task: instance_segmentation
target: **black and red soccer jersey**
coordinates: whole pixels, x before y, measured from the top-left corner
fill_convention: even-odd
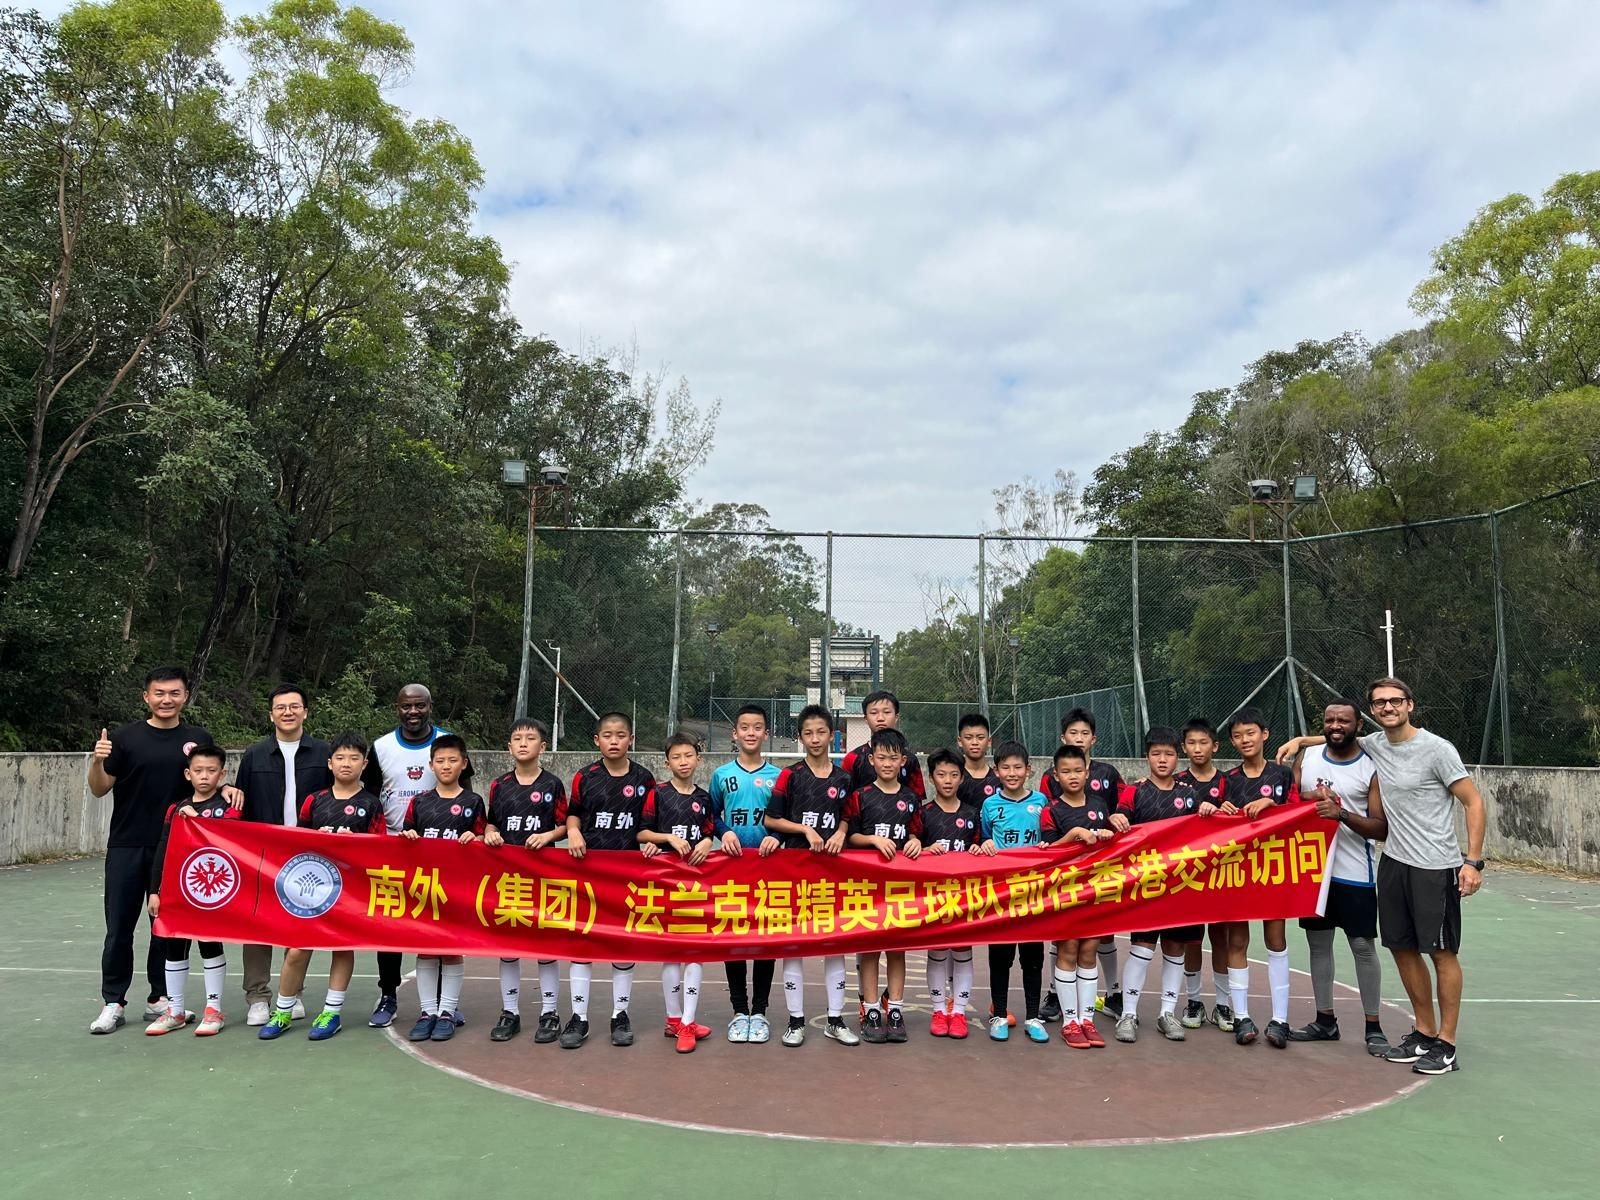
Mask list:
[[[696,786],[689,794],[682,793],[670,782],[658,783],[652,795],[646,802],[643,815],[644,827],[657,833],[678,837],[692,844],[704,839],[713,837],[715,824],[710,795],[705,789]]]
[[[824,840],[831,838],[842,825],[842,816],[851,792],[850,777],[842,768],[835,766],[826,777],[819,778],[805,761],[783,769],[773,787],[767,810],[768,815],[815,829]],[[785,847],[791,849],[804,849],[808,847],[807,839],[802,835],[785,834]]]
[[[1101,793],[1090,797],[1086,794],[1082,803],[1074,806],[1062,798],[1049,801],[1041,819],[1040,843],[1049,844],[1059,841],[1074,829],[1097,830],[1108,829],[1112,807]]]
[[[1194,813],[1200,801],[1191,784],[1175,779],[1172,788],[1162,789],[1148,778],[1133,785],[1124,785],[1116,810],[1126,816],[1131,824],[1144,824]]]
[[[1102,797],[1107,806],[1114,805],[1126,785],[1119,771],[1109,763],[1095,759],[1089,763],[1089,776],[1085,787],[1086,795],[1091,799]],[[1041,789],[1049,800],[1059,800],[1062,794],[1062,789],[1053,771],[1044,774]]]
[[[923,830],[920,839],[925,847],[937,845],[945,852],[965,852],[982,842],[980,816],[981,806],[962,801],[958,790],[958,805],[954,811],[945,811],[935,799],[924,805],[921,811]]]
[[[194,809],[197,817],[209,819],[240,819],[243,810],[232,808],[219,793],[204,801],[198,801],[193,798],[168,806],[152,863],[149,891],[153,894],[159,893],[164,858],[173,822],[180,808],[186,806]]]
[[[533,836],[564,828],[568,809],[566,790],[560,779],[547,770],[542,770],[532,783],[520,783],[514,770],[492,780],[489,788],[487,824],[494,827],[508,845],[523,846]]]
[[[991,765],[983,776],[973,776],[963,765],[962,778],[957,790],[958,799],[963,803],[972,805],[981,810],[983,803],[991,796],[999,793],[1002,786],[998,776]]]
[[[852,790],[858,790],[872,784],[876,779],[876,773],[870,761],[871,746],[869,742],[846,754],[839,765],[849,777]],[[908,754],[899,774],[900,783],[911,790],[919,800],[926,797],[925,785],[919,762],[915,754]]]
[[[297,823],[300,828],[329,829],[335,832],[372,833],[385,834],[387,830],[382,801],[364,788],[352,797],[340,799],[329,787],[307,795],[300,808]]]
[[[456,840],[464,834],[482,835],[485,825],[485,805],[481,796],[470,790],[465,790],[453,797],[441,797],[435,788],[416,795],[410,802],[402,826],[402,831],[415,830],[422,838]]]
[[[588,848],[596,850],[617,850],[638,849],[637,835],[642,825],[646,803],[657,788],[654,778],[648,770],[630,759],[625,772],[621,776],[612,775],[603,760],[597,761],[579,771],[573,778],[568,800],[567,814],[579,818],[581,832]]]
[[[921,800],[905,786],[894,793],[884,793],[874,783],[850,795],[846,803],[843,814],[850,834],[889,838],[901,850],[912,837],[920,838],[922,830]]]
[[[1200,804],[1209,803],[1220,806],[1227,797],[1227,774],[1222,772],[1217,772],[1208,780],[1203,781],[1196,779],[1191,770],[1187,769],[1178,773],[1176,778],[1189,784],[1196,791]]]
[[[1226,773],[1226,799],[1241,810],[1248,804],[1261,800],[1270,800],[1276,804],[1298,802],[1299,796],[1292,769],[1277,763],[1267,762],[1258,776],[1252,778],[1246,774],[1242,765],[1234,768]]]

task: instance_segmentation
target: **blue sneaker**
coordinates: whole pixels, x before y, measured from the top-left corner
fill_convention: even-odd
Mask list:
[[[341,1030],[341,1017],[340,1013],[324,1010],[313,1021],[307,1037],[315,1041],[326,1040],[334,1036]]]
[[[419,1018],[408,1033],[408,1040],[414,1042],[428,1041],[432,1037],[439,1022],[438,1016],[424,1013]]]
[[[460,1023],[456,1020],[452,1014],[446,1013],[439,1016],[431,1032],[430,1040],[434,1042],[442,1042],[450,1040],[454,1035]]]
[[[397,1014],[397,997],[392,993],[383,993],[369,1020],[369,1026],[375,1028],[387,1028],[392,1024]]]
[[[1033,1043],[1048,1043],[1049,1035],[1042,1018],[1031,1018],[1024,1021],[1023,1026],[1027,1036]]]
[[[292,1016],[289,1010],[275,1009],[266,1024],[260,1027],[258,1034],[259,1040],[274,1040],[288,1032],[292,1025]]]
[[[999,1042],[1008,1041],[1010,1029],[1006,1016],[1000,1015],[989,1018],[989,1035],[992,1040]]]

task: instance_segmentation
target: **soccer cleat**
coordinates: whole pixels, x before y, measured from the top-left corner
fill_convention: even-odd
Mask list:
[[[181,1014],[165,1013],[146,1026],[145,1033],[151,1036],[160,1036],[184,1028],[192,1018],[192,1014],[186,1012]]]
[[[495,1026],[489,1035],[492,1042],[504,1042],[512,1039],[519,1034],[521,1029],[520,1016],[507,1010],[503,1010]]]
[[[308,1040],[316,1041],[327,1040],[334,1036],[339,1032],[342,1025],[342,1018],[340,1013],[324,1010],[314,1019],[308,1032]]]
[[[1330,1025],[1324,1025],[1320,1022],[1315,1020],[1300,1028],[1291,1030],[1288,1035],[1289,1040],[1298,1042],[1339,1041],[1341,1035],[1337,1023]]]
[[[1121,990],[1109,992],[1102,1007],[1105,1012],[1114,1017],[1120,1019],[1123,1014],[1123,998]]]
[[[990,1016],[989,1021],[989,1035],[992,1040],[1001,1042],[1008,1041],[1010,1030],[1007,1018],[1002,1016]]]
[[[731,1043],[747,1043],[750,1039],[750,1029],[751,1019],[747,1014],[736,1013],[730,1021],[727,1027],[727,1040]]]
[[[1279,1049],[1286,1048],[1292,1031],[1286,1021],[1270,1020],[1265,1031],[1265,1039],[1269,1045]]]
[[[439,1021],[439,1016],[424,1013],[420,1015],[408,1034],[408,1040],[414,1042],[421,1042],[430,1040]]]
[[[1125,1013],[1117,1019],[1114,1036],[1117,1041],[1127,1043],[1133,1043],[1138,1040],[1139,1020],[1135,1013]]]
[[[453,1013],[443,1012],[439,1016],[430,1035],[429,1040],[435,1042],[444,1042],[452,1039],[459,1025]]]
[[[771,1027],[769,1022],[765,1015],[761,1013],[751,1014],[749,1026],[749,1043],[758,1044],[766,1043],[770,1039]]]
[[[222,1011],[208,1006],[204,1011],[195,1032],[196,1037],[209,1037],[220,1033],[225,1028],[225,1019]]]
[[[271,1007],[266,1001],[254,1001],[248,1007],[246,1022],[248,1027],[260,1027],[265,1025],[270,1017]]]
[[[369,1020],[369,1027],[376,1028],[388,1028],[393,1022],[397,1014],[397,997],[392,993],[383,993]]]
[[[259,1028],[257,1037],[261,1040],[276,1040],[291,1028],[292,1019],[288,1011],[274,1010],[267,1023]]]
[[[948,1014],[941,1010],[933,1013],[930,1023],[930,1035],[936,1037],[948,1037],[950,1033],[950,1018]]]
[[[1203,1002],[1196,1000],[1188,1000],[1181,1018],[1181,1025],[1186,1029],[1199,1029],[1206,1023],[1207,1011]]]
[[[887,1042],[887,1033],[882,1013],[875,1007],[867,1012],[861,1023],[860,1039],[870,1044],[879,1044]]]
[[[1234,1023],[1234,1035],[1236,1043],[1242,1046],[1252,1044],[1257,1040],[1258,1032],[1257,1026],[1250,1017],[1239,1017]]]
[[[887,1024],[887,1041],[891,1043],[905,1043],[908,1039],[908,1033],[901,1009],[890,1008]]]
[[[825,1036],[847,1046],[859,1045],[862,1039],[854,1030],[850,1029],[842,1017],[829,1017],[824,1031]]]
[[[695,1036],[695,1025],[680,1025],[675,1041],[675,1051],[681,1054],[693,1052],[699,1039]]]
[[[557,1041],[561,1033],[561,1024],[557,1013],[553,1011],[541,1014],[533,1039],[536,1044],[547,1044]]]
[[[1436,1039],[1431,1043],[1426,1054],[1416,1061],[1412,1068],[1414,1073],[1429,1075],[1441,1075],[1450,1073],[1459,1069],[1456,1048]]]
[[[1185,1027],[1175,1013],[1162,1013],[1158,1015],[1157,1026],[1158,1031],[1169,1041],[1186,1041]]]
[[[633,1044],[634,1036],[627,1012],[622,1012],[612,1016],[610,1024],[610,1036],[611,1044],[616,1047],[627,1047]]]
[[[90,1025],[89,1030],[90,1034],[103,1035],[112,1033],[126,1023],[125,1011],[123,1004],[105,1004],[100,1013]]]
[[[170,1011],[170,1003],[168,997],[162,996],[154,1000],[147,1001],[144,1012],[143,1017],[147,1023],[156,1021]]]
[[[948,1036],[954,1040],[963,1040],[967,1038],[969,1033],[967,1019],[964,1012],[958,1012],[949,1015]]]
[[[793,1048],[801,1046],[804,1042],[806,1033],[806,1027],[803,1020],[792,1019],[779,1039],[782,1045]]]
[[[1062,1010],[1058,995],[1052,990],[1047,993],[1040,1007],[1039,1018],[1047,1023],[1062,1019]]]
[[[1070,1049],[1088,1049],[1091,1045],[1081,1023],[1077,1021],[1065,1022],[1062,1031],[1062,1037]]]
[[[575,1049],[581,1047],[589,1035],[589,1022],[573,1014],[559,1036],[559,1044],[562,1049]]]
[[[1382,1056],[1386,1061],[1398,1063],[1415,1063],[1425,1056],[1435,1040],[1431,1036],[1422,1034],[1413,1028],[1400,1043],[1387,1050]]]
[[[1377,1057],[1385,1056],[1391,1047],[1386,1036],[1380,1029],[1369,1032],[1365,1035],[1365,1043],[1368,1054]]]
[[[1049,1034],[1044,1022],[1041,1018],[1025,1018],[1023,1025],[1025,1033],[1029,1040],[1037,1044],[1044,1044],[1049,1042]]]
[[[1106,1043],[1092,1020],[1080,1021],[1080,1028],[1091,1048],[1104,1048]]]

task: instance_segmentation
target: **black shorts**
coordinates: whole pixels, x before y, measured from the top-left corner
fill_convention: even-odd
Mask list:
[[[1299,918],[1299,924],[1302,929],[1311,931],[1342,930],[1350,937],[1376,939],[1378,935],[1378,907],[1377,888],[1340,882],[1331,881],[1324,916]]]
[[[1380,861],[1377,879],[1377,904],[1383,944],[1386,948],[1430,953],[1440,951],[1459,952],[1461,937],[1460,895],[1457,869],[1430,869],[1411,866],[1385,855]]]
[[[1202,925],[1191,925],[1156,931],[1137,932],[1130,935],[1130,941],[1142,944],[1155,944],[1161,941],[1172,941],[1186,944],[1201,941],[1206,928]]]

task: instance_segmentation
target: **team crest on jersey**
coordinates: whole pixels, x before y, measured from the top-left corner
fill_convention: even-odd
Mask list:
[[[1097,791],[1101,789],[1102,784],[1099,779],[1092,779],[1089,785],[1091,789]]]
[[[830,786],[828,789],[828,796],[831,798],[837,798],[838,794],[838,789],[834,786]]]
[[[198,743],[192,741],[184,743],[182,751],[184,756],[187,757],[197,747]]]
[[[355,806],[347,804],[344,808],[345,815],[354,815],[355,811]]]
[[[634,797],[635,790],[633,785],[625,785],[623,789],[623,796],[630,798]]]
[[[967,823],[965,818],[957,817],[954,823],[957,828],[963,829],[967,827]]]
[[[701,812],[701,807],[697,801],[691,804],[691,811],[697,814]]]
[[[424,772],[424,768],[415,765],[407,767],[406,773],[408,778],[414,781],[422,779]]]
[[[990,784],[985,784],[984,790],[986,796],[994,795],[995,790],[994,785]]]
[[[907,810],[907,804],[903,801],[897,801],[897,810],[903,812]]]
[[[342,875],[336,864],[323,856],[311,853],[302,853],[290,858],[278,872],[275,879],[275,891],[281,906],[290,915],[304,919],[320,917],[332,908],[342,892]]]
[[[206,910],[214,910],[228,903],[238,893],[240,885],[240,872],[233,857],[220,849],[208,848],[192,852],[185,860],[180,875],[181,885],[187,898],[195,907]]]
[[[1265,797],[1270,796],[1273,794],[1272,786],[1263,784],[1260,788],[1260,794]]]
[[[462,807],[458,804],[451,805],[451,815],[458,816],[462,814]]]
[[[1186,805],[1184,798],[1179,797],[1174,800],[1174,806],[1179,812],[1183,811]]]

